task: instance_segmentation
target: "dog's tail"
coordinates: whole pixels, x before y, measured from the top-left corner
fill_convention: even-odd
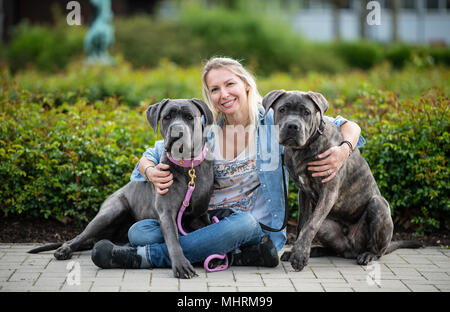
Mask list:
[[[421,248],[425,246],[421,243],[417,241],[411,240],[400,240],[398,241],[391,241],[385,253],[386,254],[390,253],[397,249],[402,248],[410,248],[414,249],[417,248]]]
[[[42,246],[38,247],[28,251],[28,253],[35,254],[43,251],[47,251],[54,250],[62,246],[64,244],[62,243],[52,243]]]

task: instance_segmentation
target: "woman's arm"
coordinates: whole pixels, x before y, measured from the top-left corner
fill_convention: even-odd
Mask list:
[[[170,166],[169,165],[160,163],[156,165],[152,161],[148,160],[144,155],[139,161],[139,169],[142,175],[149,181],[153,183],[158,193],[162,195],[168,192],[168,188],[172,185],[173,181],[173,177],[172,173],[168,170]]]
[[[316,156],[322,160],[315,161],[308,163],[308,170],[313,171],[312,176],[315,177],[325,176],[326,178],[322,180],[322,183],[325,183],[331,180],[336,174],[344,162],[350,154],[350,146],[344,143],[344,144],[337,146],[332,147],[323,153]],[[344,141],[349,141],[352,145],[354,149],[357,146],[359,139],[361,131],[360,127],[356,123],[349,121],[347,121],[341,125],[340,130]],[[331,170],[331,174],[328,174],[328,170]]]

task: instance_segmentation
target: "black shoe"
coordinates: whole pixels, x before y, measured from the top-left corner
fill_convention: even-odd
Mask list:
[[[95,265],[101,268],[105,269],[116,268],[135,269],[139,269],[141,264],[141,256],[137,254],[137,248],[130,247],[124,246],[119,246],[115,245],[110,241],[105,239],[100,241],[95,244],[92,250],[91,258]]]
[[[232,265],[237,266],[254,266],[271,267],[275,267],[279,264],[279,259],[277,249],[267,234],[262,240],[260,244],[253,245],[240,248],[241,252],[232,254]]]

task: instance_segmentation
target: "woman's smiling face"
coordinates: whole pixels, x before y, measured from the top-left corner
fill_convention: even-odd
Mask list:
[[[248,114],[248,102],[247,104],[249,86],[240,78],[227,69],[223,68],[216,69],[213,69],[207,74],[206,81],[212,102],[218,110],[226,115],[230,115],[246,113]]]

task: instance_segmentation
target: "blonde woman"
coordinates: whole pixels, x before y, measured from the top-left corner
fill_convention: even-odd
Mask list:
[[[267,232],[261,228],[260,223],[275,229],[281,228],[284,218],[285,201],[283,191],[281,154],[282,150],[273,131],[273,112],[264,115],[264,110],[261,104],[262,99],[252,75],[235,59],[215,57],[209,60],[204,67],[202,78],[204,100],[212,111],[218,130],[209,138],[214,158],[214,189],[209,205],[210,216],[217,216],[221,221],[179,238],[185,256],[192,263],[203,261],[208,255],[229,253],[233,265],[248,265],[273,267],[279,264],[278,253],[286,242],[286,229],[276,232]],[[133,247],[105,246],[95,246],[96,252],[113,261],[95,264],[105,268],[114,267],[127,267],[126,263],[134,263],[133,268],[170,267],[171,263],[158,221],[149,219],[136,222],[128,232],[130,242]],[[155,185],[158,193],[165,194],[172,184],[173,177],[169,170],[169,166],[159,162],[164,146],[163,141],[158,141],[153,148],[148,149],[140,160],[132,174],[131,180],[140,181],[149,181]],[[325,159],[309,163],[313,176],[325,176],[324,183],[332,179],[350,153],[348,145],[344,144],[330,149],[317,157]],[[338,116],[333,120],[345,139],[357,147],[365,143],[360,134],[359,126]]]

